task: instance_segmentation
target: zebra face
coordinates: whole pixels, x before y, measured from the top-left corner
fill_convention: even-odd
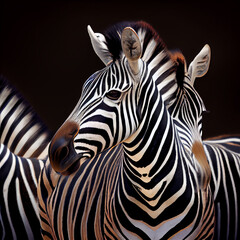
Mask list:
[[[201,98],[197,92],[194,87],[195,79],[204,76],[207,72],[209,67],[210,61],[210,47],[206,44],[200,52],[191,63],[187,72],[186,67],[186,63],[184,58],[181,54],[177,53],[175,57],[172,58],[176,58],[178,62],[178,68],[177,72],[178,80],[180,87],[179,87],[176,95],[176,99],[174,103],[169,110],[173,118],[178,120],[178,126],[180,121],[180,129],[185,129],[185,131],[190,131],[192,136],[192,140],[200,140],[202,135],[202,114],[206,109],[204,104]]]
[[[177,76],[177,80],[179,87],[175,98],[172,105],[168,109],[171,115],[174,120],[174,123],[177,129],[182,143],[184,147],[191,155],[192,152],[195,158],[200,165],[197,171],[202,173],[198,176],[200,176],[200,183],[204,190],[207,186],[211,178],[211,170],[209,165],[207,159],[203,146],[202,141],[202,114],[206,109],[204,104],[201,98],[197,92],[194,87],[195,78],[201,77],[207,73],[209,67],[210,59],[210,47],[206,44],[200,52],[195,58],[190,65],[188,71],[186,69],[186,62],[182,54],[178,52],[172,53],[172,58],[178,63]]]
[[[130,28],[125,28],[122,34],[122,47],[126,57],[109,64],[102,70],[95,73],[87,80],[83,87],[81,98],[72,113],[67,120],[54,136],[49,149],[49,156],[52,167],[58,172],[68,175],[77,169],[80,163],[89,158],[93,158],[99,153],[129,138],[137,130],[141,116],[140,110],[138,102],[140,97],[139,90],[142,84],[140,80],[145,65],[143,61],[139,58],[141,54],[140,42],[134,30]]]
[[[188,75],[185,80],[183,89],[179,92],[178,101],[177,101],[175,106],[174,107],[174,111],[171,115],[180,122],[181,122],[180,128],[185,130],[186,131],[190,131],[192,136],[191,139],[193,140],[197,140],[201,141],[202,131],[202,116],[206,109],[202,99],[192,85],[190,81]]]
[[[125,57],[121,62],[118,61],[112,64],[97,74],[91,84],[83,89],[83,94],[79,103],[69,118],[70,121],[73,121],[79,124],[80,128],[78,133],[74,139],[74,147],[77,153],[88,153],[89,157],[93,157],[98,153],[108,148],[113,146],[126,139],[135,131],[139,123],[140,114],[137,105],[138,100],[136,96],[138,85],[131,75],[131,71],[128,66],[128,63]]]

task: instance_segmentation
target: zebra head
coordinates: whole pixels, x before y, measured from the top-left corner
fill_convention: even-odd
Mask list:
[[[210,47],[206,44],[203,48],[194,59],[189,66],[188,71],[187,68],[186,61],[181,53],[177,52],[172,53],[172,58],[176,61],[178,65],[176,77],[178,84],[178,88],[177,93],[172,105],[169,107],[169,111],[174,120],[175,125],[177,128],[182,142],[185,148],[190,154],[192,153],[197,160],[196,162],[200,164],[200,171],[203,172],[202,176],[204,176],[203,183],[206,187],[210,180],[211,176],[211,171],[204,150],[202,142],[202,114],[206,109],[204,104],[201,98],[197,92],[194,87],[195,79],[204,76],[207,72],[209,68],[210,60]]]
[[[155,31],[151,26],[144,22],[122,23],[114,26],[107,31],[104,35],[99,33],[94,33],[89,25],[88,30],[93,47],[96,53],[106,66],[101,70],[95,73],[85,82],[79,102],[64,124],[56,133],[51,143],[49,150],[50,161],[54,169],[58,172],[66,174],[74,171],[84,159],[91,158],[106,149],[110,148],[127,139],[134,133],[139,126],[142,116],[143,111],[146,111],[143,105],[147,99],[141,93],[144,89],[149,91],[149,94],[156,94],[154,91],[160,92],[159,89],[167,89],[162,93],[162,97],[166,104],[171,96],[167,91],[173,93],[175,89],[175,64],[172,60],[164,44]],[[154,90],[150,91],[150,84],[154,85]],[[153,80],[146,85],[145,79]]]
[[[146,67],[146,63],[141,59],[142,51],[142,43],[136,31],[131,27],[125,27],[121,32],[117,31],[116,36],[121,49],[118,59],[109,52],[105,36],[101,34],[95,34],[88,25],[88,30],[94,50],[107,67],[93,74],[84,84],[81,97],[75,108],[67,120],[57,132],[52,141],[49,152],[50,161],[54,169],[58,172],[65,174],[71,173],[84,159],[91,158],[97,154],[129,138],[138,127],[141,117],[141,106],[139,106],[139,102],[141,87],[141,79]]]
[[[64,174],[68,174],[74,171],[85,159],[92,158],[99,153],[120,143],[128,140],[139,127],[142,121],[143,112],[148,110],[155,102],[148,102],[149,99],[157,101],[161,98],[165,105],[170,108],[176,102],[179,86],[178,82],[179,63],[174,59],[152,27],[145,23],[141,22],[136,23],[125,23],[117,25],[104,34],[96,33],[88,26],[88,30],[93,47],[96,53],[106,66],[105,68],[93,74],[84,84],[81,97],[77,105],[67,120],[57,132],[51,143],[49,154],[51,164],[56,171]],[[197,76],[196,66],[192,65],[191,71],[192,79]]]
[[[200,78],[206,74],[209,68],[210,60],[210,47],[206,44],[190,64],[187,71],[187,65],[183,55],[179,52],[172,53],[172,58],[176,61],[178,66],[177,71],[176,77],[178,84],[178,89],[173,104],[169,107],[169,111],[172,117],[177,120],[178,124],[182,130],[187,131],[192,134],[191,141],[200,140],[202,136],[202,114],[206,109],[202,99],[196,90],[194,86],[196,78]]]

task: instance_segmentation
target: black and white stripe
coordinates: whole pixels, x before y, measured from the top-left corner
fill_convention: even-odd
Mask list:
[[[215,204],[215,219],[216,217],[215,239],[239,239],[240,234],[239,230],[240,218],[239,212],[240,200],[240,190],[239,186],[240,178],[240,136],[220,136],[216,138],[203,141],[206,154],[209,160],[209,163],[212,171],[211,185],[210,183]]]
[[[48,145],[50,141],[50,133],[38,117],[31,107],[13,87],[2,77],[0,77],[0,138],[1,142],[0,151],[0,235],[0,239],[41,239],[40,228],[38,204],[37,203],[37,184],[40,172],[44,165],[44,161],[39,158],[47,158]],[[26,157],[32,157],[30,160]]]
[[[37,159],[29,159],[18,156],[10,152],[8,148],[1,143],[0,150],[0,188],[1,192],[0,201],[0,233],[1,239],[41,239],[38,204],[37,203],[37,184],[40,172],[44,165],[44,161]]]
[[[42,159],[47,157],[48,146],[51,136],[47,128],[42,122],[37,115],[33,109],[15,88],[2,76],[0,76],[0,142],[6,146],[15,154],[19,156],[38,158]]]
[[[201,140],[202,132],[202,114],[205,109],[204,105],[200,97],[194,88],[194,76],[191,75],[191,71],[189,71],[184,74],[183,82],[178,83],[179,86],[175,100],[169,109],[179,132],[182,142],[187,150],[191,153],[194,142],[198,141],[202,142],[211,173],[210,187],[214,201],[215,211],[215,224],[214,239],[239,239],[239,226],[240,218],[239,214],[240,196],[240,190],[238,186],[240,179],[240,137],[227,135],[201,141]],[[203,65],[197,69],[204,70],[203,64],[207,59],[206,55],[201,53],[195,58]],[[178,54],[179,61],[183,63],[184,68],[186,69],[184,58]]]
[[[118,24],[103,35],[94,33],[89,29],[90,35],[95,51],[107,66],[95,74],[87,81],[80,100],[73,112],[56,134],[50,146],[50,157],[41,173],[38,191],[40,215],[43,236],[52,239],[105,239],[212,239],[214,229],[214,206],[211,191],[208,184],[204,189],[201,183],[202,176],[201,167],[194,156],[188,151],[183,143],[174,118],[170,115],[169,110],[175,100],[178,88],[177,79],[177,65],[155,31],[144,22]],[[135,31],[140,40],[142,51],[142,57],[131,65],[132,58],[126,57],[121,48],[121,35],[125,30],[125,26],[130,33],[129,50],[131,55],[135,48]]]

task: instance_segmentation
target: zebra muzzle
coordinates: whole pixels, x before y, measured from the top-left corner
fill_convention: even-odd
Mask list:
[[[79,131],[79,125],[76,123],[72,121],[66,121],[59,130],[58,130],[53,138],[49,147],[49,156],[51,165],[54,170],[59,173],[63,175],[68,175],[72,173],[77,170],[80,164],[80,160],[86,157],[84,153],[81,153],[77,154],[74,148],[73,141],[75,137]]]

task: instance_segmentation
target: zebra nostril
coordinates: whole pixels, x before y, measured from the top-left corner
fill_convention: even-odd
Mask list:
[[[53,162],[59,162],[65,159],[66,159],[70,152],[69,146],[68,146],[70,142],[66,139],[62,137],[56,140],[50,144],[49,153],[50,161]]]
[[[64,159],[68,156],[69,152],[69,150],[68,146],[65,146],[61,148],[57,153],[57,157],[59,160],[63,160]]]
[[[71,164],[72,159],[76,154],[73,148],[73,143],[72,139],[67,139],[62,137],[62,138],[59,139],[51,143],[49,150],[49,154],[50,162],[54,170],[60,173],[66,169],[67,167],[68,169],[68,165]]]
[[[49,148],[49,156],[50,162],[55,171],[60,172],[62,172],[69,168],[74,160],[77,154],[76,154],[73,143],[74,138],[78,132],[79,130],[79,125],[76,123],[72,121],[66,121],[62,126],[57,132],[53,138]]]

